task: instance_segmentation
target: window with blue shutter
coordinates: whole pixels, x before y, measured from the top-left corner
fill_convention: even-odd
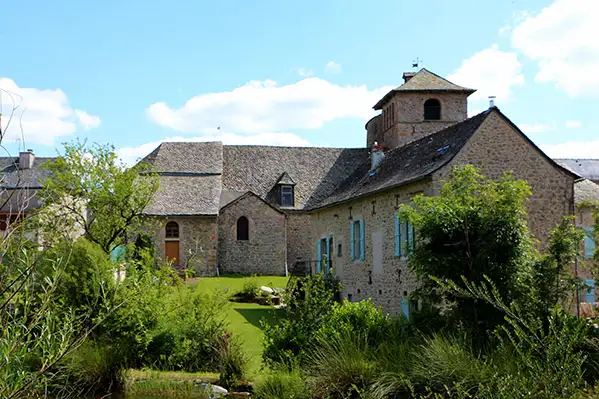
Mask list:
[[[595,281],[592,279],[589,279],[585,280],[586,289],[584,297],[584,302],[590,303],[594,303],[595,301]]]
[[[322,259],[321,246],[321,240],[318,240],[317,243],[317,262],[316,269],[317,273],[320,273],[321,271],[321,263]]]
[[[354,223],[352,222],[350,222],[350,240],[349,238],[350,246],[350,260],[354,260],[355,258],[355,245],[354,238],[355,234],[354,229]]]
[[[584,228],[585,235],[584,242],[584,258],[589,259],[593,258],[595,250],[594,232],[592,227],[586,227],[588,228]]]
[[[395,242],[394,249],[394,255],[397,257],[401,256],[402,253],[401,248],[402,243],[401,240],[401,225],[399,217],[399,215],[395,214],[393,215],[394,219],[394,239],[395,237],[394,244]]]
[[[360,219],[359,224],[359,229],[360,233],[359,240],[359,249],[360,247],[359,257],[361,260],[365,259],[365,244],[364,235],[365,237],[364,230],[364,221]]]
[[[401,305],[402,313],[405,317],[405,318],[409,320],[410,310],[410,300],[406,297],[402,297],[401,300]]]
[[[408,221],[406,226],[407,234],[407,253],[412,254],[414,250],[414,227],[412,223]]]

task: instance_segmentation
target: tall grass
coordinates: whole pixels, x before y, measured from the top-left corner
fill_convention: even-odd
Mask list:
[[[296,368],[291,370],[285,369],[276,370],[267,374],[255,387],[254,396],[257,399],[310,399],[312,396],[307,386],[305,376]]]

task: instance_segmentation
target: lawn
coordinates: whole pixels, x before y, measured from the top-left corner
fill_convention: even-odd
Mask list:
[[[243,303],[229,302],[225,316],[231,332],[243,342],[244,348],[250,359],[250,372],[254,373],[259,370],[261,362],[263,331],[260,322],[264,320],[269,323],[275,323],[278,317],[277,313],[281,311],[269,306],[264,306],[252,303]],[[251,279],[259,286],[282,288],[286,287],[288,278],[277,276],[257,276],[253,277],[239,276],[226,276],[222,277],[207,277],[188,280],[189,284],[196,285],[200,291],[210,294],[229,297],[242,290],[245,282]]]

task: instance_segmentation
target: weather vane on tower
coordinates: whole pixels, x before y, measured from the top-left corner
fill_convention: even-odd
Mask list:
[[[413,61],[412,66],[412,67],[417,69],[419,66],[421,62],[422,64],[422,60],[420,60],[417,56],[416,60]]]

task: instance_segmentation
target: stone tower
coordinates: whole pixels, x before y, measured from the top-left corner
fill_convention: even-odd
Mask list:
[[[458,86],[435,74],[423,68],[418,73],[408,72],[403,74],[404,84],[390,91],[374,106],[375,110],[383,111],[366,123],[367,137],[367,146],[371,148],[375,141],[390,149],[397,148],[417,139],[424,137],[449,126],[467,119],[467,97],[476,91],[474,90]]]

